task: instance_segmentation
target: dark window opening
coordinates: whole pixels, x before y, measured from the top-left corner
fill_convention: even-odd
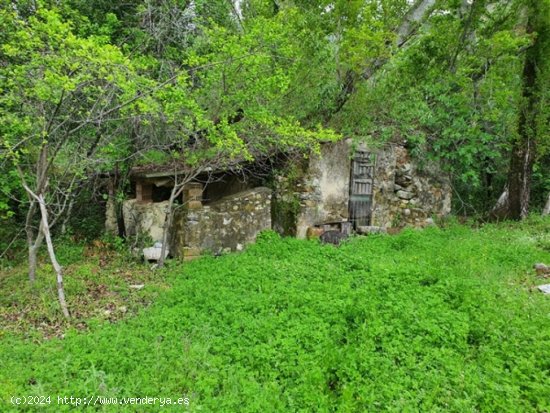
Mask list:
[[[210,203],[215,202],[225,197],[233,195],[246,190],[254,188],[257,183],[250,179],[245,179],[241,176],[227,174],[216,176],[210,183],[205,186],[203,194],[203,202],[207,204]]]
[[[159,186],[153,185],[152,192],[152,201],[155,202],[160,202],[167,201],[170,199],[172,188],[164,186]]]

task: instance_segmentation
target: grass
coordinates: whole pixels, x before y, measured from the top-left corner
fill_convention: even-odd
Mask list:
[[[350,412],[383,411],[406,412],[539,412],[550,411],[550,299],[533,288],[544,281],[536,278],[531,266],[536,262],[550,262],[550,221],[539,219],[526,224],[489,225],[476,229],[456,225],[445,229],[407,230],[396,236],[356,237],[338,248],[264,233],[258,243],[243,253],[173,265],[163,273],[172,288],[159,293],[154,304],[116,323],[93,323],[83,332],[69,327],[62,338],[37,342],[17,332],[5,332],[0,344],[0,404],[0,411],[75,411],[124,412],[145,411],[262,412]],[[50,405],[16,407],[7,403],[12,395],[76,396],[189,398],[189,406],[80,406],[58,405],[55,398]]]
[[[34,286],[28,282],[27,267],[23,264],[0,270],[0,337],[9,332],[36,342],[55,337],[62,338],[67,329],[71,327],[86,332],[90,325],[97,325],[114,322],[132,315],[152,302],[160,293],[168,288],[162,273],[155,273],[147,266],[141,265],[123,254],[119,254],[107,244],[98,241],[87,246],[77,243],[64,242],[59,244],[57,253],[59,259],[64,265],[65,288],[72,319],[70,323],[65,320],[59,309],[54,273],[46,255],[42,256]],[[130,287],[141,284],[145,287],[139,289]]]

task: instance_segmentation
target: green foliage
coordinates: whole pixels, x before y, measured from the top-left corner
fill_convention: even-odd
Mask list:
[[[301,209],[299,195],[296,191],[297,186],[303,180],[308,160],[305,159],[288,161],[282,171],[276,170],[273,171],[271,181],[268,185],[274,190],[274,194],[271,204],[271,216],[274,229],[284,236],[296,236],[296,230],[298,215]]]
[[[390,141],[406,142],[415,156],[439,160],[453,178],[464,212],[487,211],[500,193],[508,171],[510,146],[518,137],[518,122],[522,107],[522,71],[525,54],[547,38],[548,2],[537,4],[537,32],[530,35],[523,30],[522,10],[538,3],[515,0],[500,2],[489,0],[470,2],[438,1],[415,26],[403,44],[397,44],[401,26],[410,17],[411,1],[312,1],[274,2],[263,0],[240,2],[240,12],[225,0],[184,2],[179,0],[114,2],[72,0],[65,2],[20,2],[18,8],[4,7],[0,13],[2,27],[0,57],[2,160],[7,158],[0,181],[0,217],[13,214],[15,206],[7,194],[22,191],[13,176],[15,165],[33,165],[44,148],[54,160],[50,172],[52,183],[66,180],[67,171],[82,178],[94,173],[130,168],[133,164],[180,162],[194,168],[209,162],[228,163],[259,158],[278,152],[318,150],[319,142],[335,140],[342,136],[368,140],[375,146]],[[550,71],[542,58],[537,75],[536,141],[539,154],[535,168],[540,175],[550,146],[547,136]],[[535,176],[535,202],[539,204],[547,187],[544,176]],[[24,168],[28,180],[33,176],[32,168]],[[546,46],[536,52],[545,56]],[[86,124],[75,132],[73,125]]]
[[[533,47],[535,38],[542,42],[550,23],[546,2],[537,2],[541,24],[535,35],[526,33],[522,28],[526,23],[518,17],[530,3],[521,1],[499,2],[486,1],[472,2],[470,7],[464,9],[464,2],[438,2],[418,31],[403,47],[397,48],[388,56],[381,52],[374,53],[386,64],[368,81],[358,83],[342,111],[334,116],[331,124],[346,135],[372,136],[379,141],[406,141],[418,159],[430,158],[439,159],[451,175],[458,194],[467,206],[467,210],[461,209],[460,213],[488,211],[502,191],[508,170],[510,149],[517,139],[520,113],[526,110],[522,97],[522,74],[525,56]],[[548,117],[547,98],[541,98],[537,116],[540,129],[532,135],[543,153],[547,144]],[[548,91],[548,69],[542,63],[538,69],[539,87],[543,95]]]
[[[91,326],[89,333],[67,332],[64,339],[35,344],[20,337],[6,334],[0,343],[0,397],[4,400],[15,394],[138,396],[190,397],[190,409],[209,411],[275,412],[286,411],[471,411],[534,412],[548,410],[550,337],[547,325],[550,301],[532,288],[538,282],[531,268],[534,262],[550,262],[549,251],[539,248],[550,233],[549,219],[536,218],[523,225],[511,223],[474,229],[451,224],[445,229],[407,230],[396,236],[379,235],[355,238],[340,247],[280,237],[272,232],[261,233],[258,243],[243,253],[199,260],[169,268],[166,273],[173,287],[159,297],[155,305],[132,318],[114,325]],[[103,411],[135,411],[135,406],[102,406]],[[72,411],[74,406],[41,406],[41,411]]]
[[[66,223],[65,230],[65,234],[60,234],[64,238],[70,237],[80,241],[91,241],[99,238],[104,234],[105,212],[105,203],[103,199],[98,199],[85,188],[75,196],[74,204],[69,218]]]
[[[24,183],[45,197],[52,221],[68,211],[62,207],[80,194],[92,194],[97,187],[98,174],[128,170],[134,164],[178,163],[194,170],[215,163],[214,170],[242,160],[250,161],[280,152],[318,151],[320,142],[339,139],[339,135],[317,123],[304,125],[280,97],[288,92],[296,73],[301,51],[297,27],[300,16],[292,7],[278,16],[252,18],[244,32],[226,19],[216,19],[203,14],[213,10],[227,12],[227,4],[198,4],[196,10],[185,2],[168,1],[161,4],[131,2],[122,6],[98,1],[91,5],[76,0],[62,5],[46,1],[20,9],[9,7],[0,9],[0,20],[5,27],[0,48],[0,120],[2,177],[0,181],[0,217],[9,218],[17,208],[21,212],[20,220],[28,208],[27,196],[22,188]],[[85,237],[95,239],[98,227],[79,219],[73,230],[89,229]],[[134,49],[117,44],[123,34]],[[89,199],[89,217],[96,216],[93,201]],[[135,11],[144,21],[128,16]]]
[[[165,164],[169,159],[169,155],[162,151],[156,149],[152,149],[142,154],[137,163],[139,164],[148,165],[152,164],[159,165]]]

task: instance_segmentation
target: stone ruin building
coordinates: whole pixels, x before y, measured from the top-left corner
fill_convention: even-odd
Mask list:
[[[433,219],[450,214],[451,192],[449,181],[433,161],[421,165],[413,160],[405,147],[397,144],[389,144],[375,151],[362,146],[355,148],[351,140],[322,144],[320,154],[311,156],[303,165],[285,165],[287,173],[276,176],[268,185],[255,178],[247,179],[231,172],[219,173],[217,179],[207,184],[198,179],[185,187],[170,233],[169,251],[175,257],[192,258],[205,253],[215,254],[241,250],[248,244],[254,242],[259,232],[271,228],[282,234],[301,238],[327,230],[362,233],[386,231],[406,226],[421,227],[433,224]],[[171,172],[160,170],[136,170],[131,175],[135,190],[134,198],[125,200],[122,209],[126,236],[145,236],[154,242],[161,240],[171,186]],[[114,232],[117,227],[113,200],[108,201],[106,229]]]

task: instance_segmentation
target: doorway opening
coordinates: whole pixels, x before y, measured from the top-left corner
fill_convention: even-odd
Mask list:
[[[375,158],[373,153],[365,151],[357,151],[354,156],[351,163],[350,189],[349,208],[349,218],[355,231],[359,226],[369,226],[371,222],[372,208],[374,169]]]

